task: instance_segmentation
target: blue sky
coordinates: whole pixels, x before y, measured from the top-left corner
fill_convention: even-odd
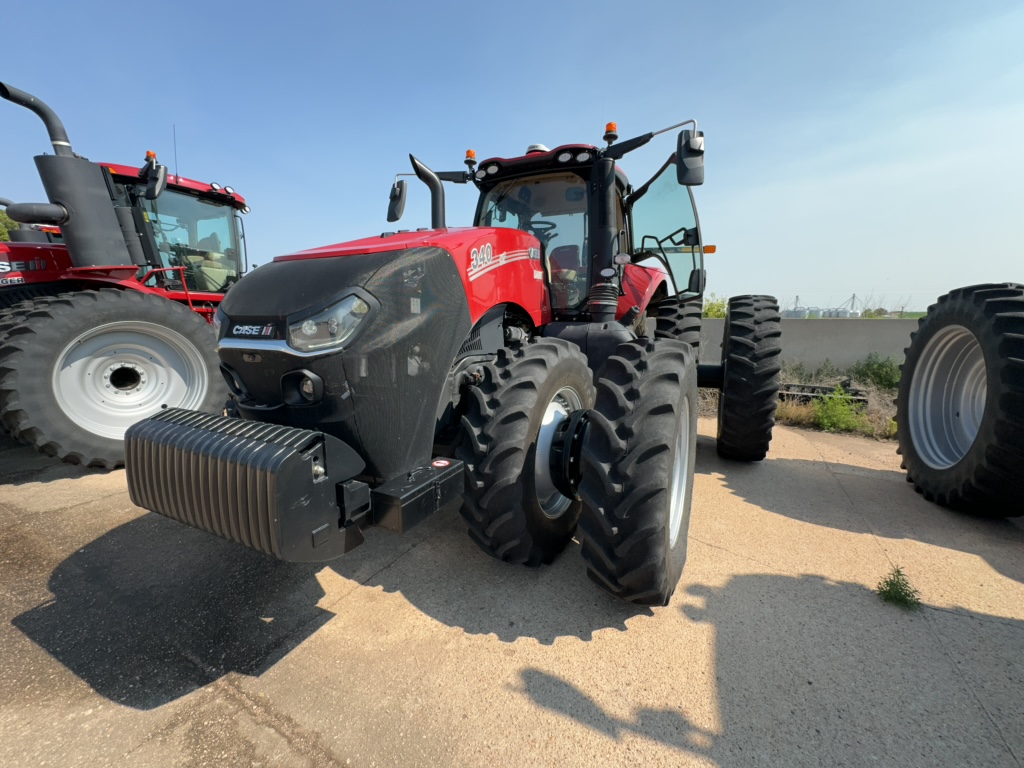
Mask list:
[[[4,10],[4,53],[0,79],[43,98],[62,116],[76,150],[92,159],[136,164],[150,148],[173,167],[172,126],[176,126],[180,174],[233,185],[254,209],[246,220],[251,259],[262,264],[279,254],[385,231],[387,196],[394,173],[407,171],[409,151],[436,169],[459,169],[467,147],[482,157],[521,154],[529,143],[599,142],[606,121],[617,120],[623,138],[696,117],[707,136],[706,183],[696,193],[705,240],[719,247],[709,259],[709,290],[718,294],[773,293],[788,305],[836,306],[855,294],[876,304],[922,309],[941,292],[974,282],[1024,279],[1024,46],[1024,4],[1009,2],[719,2],[315,3],[111,2],[23,3]],[[0,103],[0,195],[24,201],[43,198],[31,157],[49,149],[41,123],[26,110]],[[621,163],[635,184],[651,175],[673,148],[668,134]],[[476,196],[472,187],[448,189],[448,223],[468,225]],[[414,183],[402,227],[429,224],[427,189]]]

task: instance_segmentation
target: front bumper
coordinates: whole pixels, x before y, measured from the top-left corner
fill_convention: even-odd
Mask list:
[[[372,524],[404,532],[433,512],[461,498],[463,487],[462,462],[441,458],[424,467],[414,467],[376,488],[358,479],[366,465],[360,456],[341,440],[321,432],[170,408],[129,428],[125,440],[126,470],[130,497],[136,505],[283,560],[298,562],[320,562],[338,557],[363,542],[362,527]]]

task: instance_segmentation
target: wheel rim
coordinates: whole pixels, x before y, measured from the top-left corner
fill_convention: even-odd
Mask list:
[[[674,548],[680,535],[683,515],[687,499],[687,493],[686,482],[690,448],[690,421],[688,417],[690,410],[689,397],[684,400],[676,442],[669,505],[669,548]]]
[[[959,462],[971,448],[979,431],[986,403],[987,379],[983,350],[974,334],[963,326],[955,325],[944,328],[929,341],[921,354],[911,382],[908,406],[908,423],[914,448],[923,461],[932,468],[945,469]]]
[[[560,424],[566,420],[570,414],[582,408],[582,399],[578,392],[570,387],[562,387],[547,404],[537,438],[535,455],[534,482],[537,504],[543,514],[550,519],[556,519],[565,513],[574,501],[561,493],[555,485],[550,466],[552,444]]]
[[[151,323],[130,321],[121,321],[93,328],[73,339],[58,355],[52,379],[52,386],[56,401],[65,414],[83,428],[99,436],[120,440],[129,426],[166,407],[198,408],[205,399],[209,384],[207,368],[200,350],[176,331]]]

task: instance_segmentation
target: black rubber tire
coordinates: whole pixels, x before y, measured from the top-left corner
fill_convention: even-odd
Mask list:
[[[32,306],[8,332],[0,347],[0,420],[15,437],[44,454],[71,463],[109,470],[124,465],[123,439],[110,437],[77,422],[60,404],[53,382],[59,354],[84,333],[111,323],[146,323],[159,326],[173,334],[176,342],[187,349],[201,365],[206,380],[205,391],[190,393],[186,402],[168,402],[132,408],[131,417],[145,418],[161,408],[188,405],[202,411],[220,412],[229,393],[220,371],[212,328],[203,318],[182,305],[157,296],[129,290],[104,289],[97,291],[84,291],[35,300]],[[159,369],[159,362],[147,363]]]
[[[656,323],[655,338],[677,340],[692,346],[699,357],[703,303],[703,296],[684,298],[677,296],[669,296],[662,299],[650,309]]]
[[[692,347],[676,341],[641,339],[620,344],[598,373],[596,401],[582,449],[579,494],[584,504],[579,529],[588,576],[604,590],[624,600],[643,605],[667,605],[679,581],[685,564],[696,450],[697,420],[697,373]],[[685,476],[681,478],[681,508],[675,543],[671,543],[670,511],[680,440],[688,453],[683,459]]]
[[[1024,316],[1024,284],[1005,283],[978,285],[956,289],[936,300],[913,334],[902,369],[897,400],[897,437],[907,478],[926,499],[947,507],[986,517],[1010,517],[1024,515]],[[959,446],[950,446],[947,428],[961,425],[961,413],[938,409],[944,430],[919,422],[928,415],[921,412],[921,397],[913,397],[916,377],[921,376],[917,391],[926,386],[946,393],[960,385],[953,376],[928,375],[924,360],[934,360],[950,333],[958,333],[956,326],[967,330],[974,340],[963,334],[960,339],[980,348],[985,370],[985,404],[972,440],[967,436]],[[938,352],[929,349],[929,344],[941,333]],[[965,360],[965,348],[954,350],[955,359]],[[915,417],[910,408],[919,408]],[[923,442],[927,433],[931,444]]]
[[[722,354],[723,384],[719,399],[717,443],[717,454],[726,459],[751,462],[763,460],[769,450],[781,382],[781,319],[777,300],[772,296],[748,295],[729,298],[725,322]]]
[[[482,365],[482,380],[467,389],[468,408],[461,421],[462,431],[456,456],[465,463],[465,491],[461,513],[469,524],[469,536],[487,553],[500,560],[534,566],[552,562],[573,537],[580,511],[580,501],[571,499],[567,509],[554,519],[545,515],[537,499],[534,467],[538,434],[548,405],[565,386],[577,393],[582,410],[591,408],[595,399],[592,378],[586,358],[576,345],[557,339],[542,339],[500,350],[493,363]]]
[[[21,323],[22,319],[31,311],[36,308],[36,300],[26,300],[10,306],[0,309],[0,345],[4,342],[9,331]]]
[[[11,286],[0,289],[0,313],[5,310],[27,302],[31,302],[38,298],[51,297],[70,290],[67,284],[54,283]]]
[[[2,346],[6,340],[9,331],[20,324],[25,315],[34,309],[36,304],[35,300],[25,300],[0,309],[0,346]],[[0,419],[0,432],[5,434],[10,432]]]

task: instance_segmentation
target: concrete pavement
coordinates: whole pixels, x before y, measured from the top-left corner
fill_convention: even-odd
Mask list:
[[[533,570],[496,563],[475,549],[455,511],[438,515],[404,536],[371,529],[365,545],[327,567],[282,564],[137,509],[128,502],[123,473],[97,474],[51,462],[0,438],[0,766],[415,766],[419,765],[1020,766],[1024,759],[1024,521],[983,521],[951,513],[924,502],[904,481],[892,443],[778,428],[769,461],[751,466],[721,462],[714,453],[713,423],[702,421],[688,566],[671,606],[650,610],[615,602],[588,583],[575,543],[553,566]],[[895,563],[921,591],[925,609],[910,613],[882,603],[871,590]]]

